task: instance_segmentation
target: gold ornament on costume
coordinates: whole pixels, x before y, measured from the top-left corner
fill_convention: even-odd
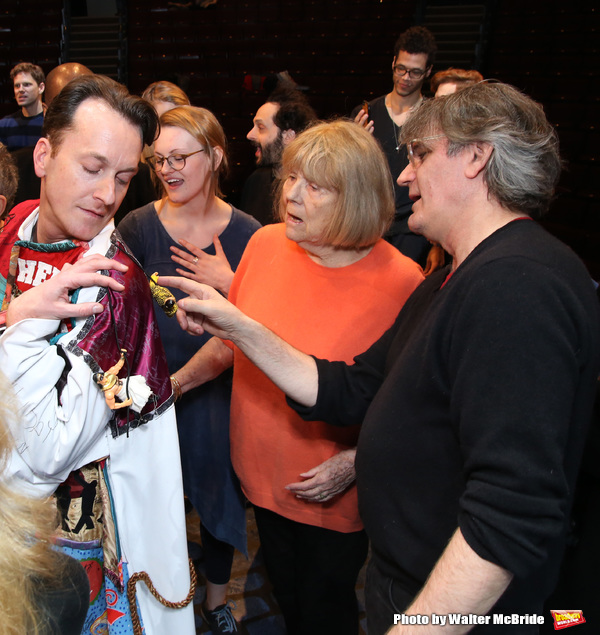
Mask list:
[[[155,272],[149,279],[150,286],[152,295],[168,317],[173,317],[176,313],[178,309],[175,297],[173,295],[168,289],[157,284],[158,272]]]

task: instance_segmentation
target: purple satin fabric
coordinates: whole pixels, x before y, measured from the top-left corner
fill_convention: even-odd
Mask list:
[[[115,410],[111,426],[114,436],[124,433],[128,427],[135,427],[150,420],[156,411],[161,412],[172,404],[172,391],[166,359],[153,311],[153,300],[146,275],[139,265],[127,253],[115,232],[107,256],[128,265],[128,272],[109,271],[109,275],[125,286],[125,292],[119,293],[101,288],[97,299],[105,308],[103,312],[88,319],[75,345],[90,356],[85,359],[94,372],[102,372],[114,365],[119,359],[121,347],[126,349],[129,369],[126,362],[118,376],[124,380],[128,375],[142,375],[146,380],[153,394],[140,414],[126,408]]]

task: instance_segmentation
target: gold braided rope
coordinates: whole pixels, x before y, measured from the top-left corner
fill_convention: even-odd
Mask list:
[[[127,596],[130,609],[134,635],[142,635],[143,632],[136,604],[136,583],[140,580],[144,581],[151,594],[164,606],[169,608],[178,609],[186,607],[192,600],[195,594],[197,583],[197,577],[194,565],[191,559],[189,559],[190,579],[190,588],[188,594],[184,600],[179,602],[170,602],[161,596],[154,586],[148,574],[144,571],[133,574],[128,581],[127,586]]]

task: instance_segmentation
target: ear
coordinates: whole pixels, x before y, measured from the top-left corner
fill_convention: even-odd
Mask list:
[[[296,137],[296,133],[293,129],[289,129],[282,132],[283,145],[285,146],[292,142],[295,138]]]
[[[42,95],[45,89],[45,84],[46,83],[42,82],[38,85],[39,94]]]
[[[50,158],[52,149],[49,140],[43,137],[38,140],[33,152],[33,160],[35,173],[40,179],[46,175],[46,163]]]
[[[4,195],[0,195],[0,219],[6,209],[7,201],[6,197]]]
[[[469,178],[475,178],[479,176],[487,164],[491,156],[493,150],[493,146],[486,142],[479,142],[470,145],[464,150],[466,158],[466,162],[465,175]]]
[[[219,146],[213,146],[213,171],[216,171],[219,167],[223,159],[224,154],[223,149]]]
[[[432,65],[430,65],[427,69],[425,74],[425,78],[428,78],[431,74],[432,69]]]

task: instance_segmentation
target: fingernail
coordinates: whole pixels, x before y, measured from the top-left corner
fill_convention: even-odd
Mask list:
[[[93,314],[98,314],[102,312],[103,311],[103,307],[101,304],[98,304],[94,305],[92,310],[93,312]]]

